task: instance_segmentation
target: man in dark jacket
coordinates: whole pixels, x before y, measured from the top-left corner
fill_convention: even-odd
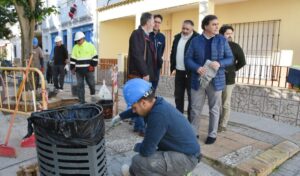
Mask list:
[[[152,176],[157,175],[180,176],[186,175],[192,171],[200,160],[201,155],[200,151],[200,147],[192,128],[187,119],[169,103],[161,97],[155,97],[151,84],[141,79],[131,79],[125,85],[123,91],[124,98],[127,104],[131,109],[132,113],[136,113],[141,116],[144,117],[147,122],[146,133],[142,142],[135,145],[134,150],[138,154],[133,157],[131,165],[129,169],[130,175],[135,176]],[[121,120],[123,120],[119,117],[112,119],[112,122],[114,124]],[[123,175],[128,175],[128,170],[124,171],[126,167],[122,167]]]
[[[207,15],[202,21],[201,26],[203,30],[203,34],[196,37],[192,40],[186,55],[185,62],[186,67],[191,70],[192,74],[191,81],[192,79],[191,90],[191,116],[192,124],[195,130],[196,134],[199,134],[200,122],[200,118],[203,108],[205,101],[206,96],[208,97],[209,109],[209,129],[208,136],[205,143],[208,144],[212,144],[216,141],[218,125],[220,113],[221,97],[222,91],[225,86],[225,67],[231,65],[233,61],[233,56],[231,50],[227,41],[224,37],[218,34],[218,20],[216,16],[212,15]],[[211,73],[211,70],[213,70],[217,73],[211,81],[210,80],[208,85],[199,80],[200,78],[204,78]],[[206,64],[207,61],[210,64]]]
[[[175,36],[173,42],[170,59],[171,61],[171,71],[172,75],[175,75],[175,91],[174,93],[175,97],[175,101],[176,107],[180,112],[184,113],[184,102],[185,90],[187,91],[188,99],[188,118],[190,121],[190,108],[191,110],[190,103],[191,99],[190,90],[191,85],[190,78],[190,74],[188,70],[186,70],[184,62],[184,55],[185,55],[191,41],[194,37],[198,35],[198,33],[194,31],[194,25],[193,21],[189,20],[185,20],[183,23],[182,28],[182,32],[176,35]]]
[[[220,29],[219,33],[225,37],[228,41],[234,57],[233,65],[226,67],[225,70],[226,84],[225,88],[222,93],[222,111],[219,122],[218,132],[226,131],[227,124],[230,116],[231,100],[232,91],[233,91],[235,84],[235,79],[236,75],[235,72],[242,68],[246,64],[245,57],[244,53],[241,47],[236,43],[232,41],[233,39],[233,34],[234,30],[232,26],[227,25],[223,25]]]
[[[153,31],[154,23],[153,15],[147,12],[142,14],[140,21],[140,25],[138,29],[133,31],[130,37],[129,42],[128,65],[128,79],[137,78],[141,78],[147,81],[153,82],[158,80],[157,76],[154,71],[157,70],[157,59],[155,53],[155,47],[153,43],[150,38],[149,34]],[[138,132],[140,136],[144,136],[145,128],[144,119],[141,117],[133,117],[135,123],[134,128],[134,132]]]
[[[155,76],[154,71],[157,67],[157,59],[155,53],[155,47],[153,43],[150,38],[149,34],[153,31],[154,22],[153,15],[149,13],[143,13],[140,20],[140,24],[139,28],[133,31],[130,37],[129,42],[128,65],[129,69],[128,70],[129,75],[129,79],[133,77],[139,77],[145,79],[143,80],[152,81],[156,81],[157,79],[156,74]]]
[[[56,45],[54,49],[54,54],[53,59],[54,63],[52,69],[53,67],[53,77],[54,85],[55,89],[61,91],[63,90],[64,80],[65,73],[64,68],[67,62],[68,56],[68,52],[64,45],[62,43],[62,39],[60,36],[56,36],[55,41]]]
[[[162,67],[163,61],[163,57],[165,46],[165,37],[160,31],[160,26],[163,20],[163,18],[160,14],[156,14],[155,16],[154,14],[154,25],[153,32],[150,33],[150,37],[154,44],[155,45],[157,62],[156,68],[154,71],[154,72],[156,75],[157,79],[156,81],[152,81],[152,87],[153,87],[155,91],[158,85],[160,75],[160,71]]]

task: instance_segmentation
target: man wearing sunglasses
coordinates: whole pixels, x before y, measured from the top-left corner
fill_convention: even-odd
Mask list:
[[[170,59],[171,63],[171,72],[174,77],[175,75],[175,101],[176,107],[180,112],[184,113],[184,101],[185,91],[187,91],[188,99],[188,119],[190,119],[190,102],[191,98],[190,93],[190,74],[188,70],[187,71],[184,62],[184,57],[192,39],[199,34],[194,30],[194,25],[193,21],[189,20],[185,20],[182,25],[182,30],[180,34],[175,35],[173,42]]]

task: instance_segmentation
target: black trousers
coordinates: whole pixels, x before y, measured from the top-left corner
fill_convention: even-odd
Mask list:
[[[190,122],[191,101],[191,75],[190,73],[186,71],[176,70],[175,81],[175,91],[174,93],[175,97],[175,101],[176,107],[180,112],[184,113],[184,103],[185,91],[187,91],[188,99],[188,110],[187,108],[188,118]]]
[[[54,86],[56,89],[63,89],[64,81],[65,74],[64,67],[66,66],[62,65],[54,65],[52,68],[53,72],[53,76]]]

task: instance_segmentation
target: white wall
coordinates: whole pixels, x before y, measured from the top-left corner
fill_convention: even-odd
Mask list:
[[[53,5],[57,7],[60,14],[56,15],[52,15],[44,20],[42,24],[43,47],[44,51],[48,50],[47,55],[51,55],[50,54],[52,50],[51,33],[58,32],[61,37],[63,37],[63,31],[67,29],[67,39],[68,51],[71,52],[72,48],[72,28],[73,28],[93,23],[94,25],[94,38],[96,35],[96,16],[97,0],[84,0],[86,1],[78,0],[46,0],[46,4],[49,6]],[[77,5],[77,10],[73,20],[68,16],[70,8],[74,3]],[[90,19],[82,20],[83,17],[88,17]],[[95,38],[94,43],[97,47],[97,41]]]

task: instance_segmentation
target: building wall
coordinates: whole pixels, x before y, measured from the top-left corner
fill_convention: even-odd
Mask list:
[[[161,25],[161,29],[162,31],[167,30],[171,30],[172,28],[172,15],[170,14],[161,14],[163,17],[163,21]]]
[[[243,2],[220,5],[215,5],[215,13],[219,18],[220,23],[235,23],[248,22],[268,20],[274,20],[281,19],[280,32],[279,49],[284,50],[293,50],[293,64],[300,64],[300,48],[299,50],[300,33],[296,32],[300,27],[299,19],[298,18],[300,15],[300,0],[284,0],[286,1],[278,0],[250,0]]]
[[[131,34],[135,27],[135,22],[134,18],[130,19],[126,19],[122,19],[114,20],[103,22],[100,25],[99,33],[100,37],[99,49],[100,53],[100,58],[117,58],[118,53],[119,54],[126,53],[128,52],[129,44],[129,38]]]
[[[171,24],[172,28],[172,37],[181,31],[182,23],[183,21],[188,19],[193,21],[194,22],[195,30],[198,31],[198,9],[190,9],[188,10],[180,11],[172,13],[172,26]]]
[[[57,33],[63,38],[63,32],[66,31],[67,37],[67,43],[65,43],[70,54],[71,53],[73,40],[73,35],[72,29],[88,25],[93,24],[92,36],[93,36],[91,40],[96,47],[97,45],[97,39],[96,13],[97,1],[93,0],[88,0],[84,1],[78,0],[71,1],[67,0],[46,0],[48,6],[53,6],[59,7],[60,14],[53,14],[44,20],[42,24],[42,34],[43,50],[48,58],[54,46],[53,43],[53,35],[51,38],[51,34]],[[77,5],[77,10],[73,20],[68,16],[70,8],[74,3]]]

